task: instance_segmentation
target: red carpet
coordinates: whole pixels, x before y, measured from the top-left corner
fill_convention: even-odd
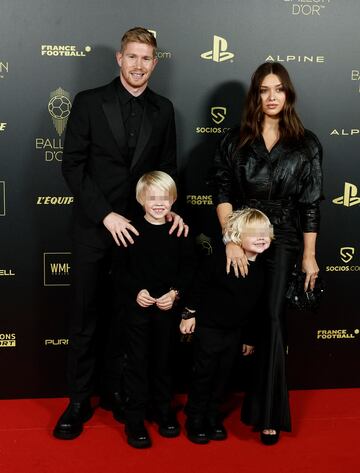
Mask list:
[[[154,445],[151,449],[139,451],[126,445],[123,425],[116,423],[109,412],[98,409],[80,437],[73,441],[60,441],[53,438],[51,432],[58,416],[67,403],[65,399],[0,400],[0,473],[105,473],[109,472],[140,473],[251,473],[326,473],[360,472],[359,445],[360,419],[360,389],[343,389],[341,390],[292,391],[291,398],[294,431],[290,434],[282,434],[281,441],[276,446],[268,447],[261,445],[258,440],[258,435],[239,422],[239,409],[235,408],[225,422],[229,432],[229,440],[222,442],[215,442],[202,446],[191,444],[182,433],[177,439],[162,439],[153,425],[149,426]],[[183,425],[184,418],[181,414],[180,419]]]

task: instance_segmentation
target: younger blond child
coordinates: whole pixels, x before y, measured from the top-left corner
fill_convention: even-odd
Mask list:
[[[204,258],[198,275],[186,300],[186,306],[179,329],[183,335],[194,333],[194,358],[193,375],[187,403],[185,407],[187,436],[193,443],[204,444],[212,440],[224,440],[228,435],[222,422],[219,409],[227,381],[240,348],[245,357],[254,353],[254,335],[259,315],[257,308],[263,292],[264,282],[264,273],[261,261],[257,261],[257,256],[269,248],[273,234],[272,226],[266,215],[257,209],[248,208],[230,213],[222,239],[214,243],[212,254]],[[249,270],[246,278],[236,277],[232,271],[228,273],[225,268],[226,255],[224,242],[231,242],[242,246],[249,261]]]

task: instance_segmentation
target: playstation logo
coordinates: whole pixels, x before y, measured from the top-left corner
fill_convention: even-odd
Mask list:
[[[344,247],[340,248],[340,256],[342,261],[347,264],[348,263],[353,259],[355,252],[355,248],[353,247]]]
[[[333,203],[339,205],[343,205],[346,207],[354,206],[355,205],[360,204],[360,197],[357,197],[357,187],[351,183],[345,182],[344,189],[344,193],[343,195],[332,200]]]
[[[213,42],[213,49],[200,55],[202,59],[212,60],[215,62],[221,62],[229,60],[235,57],[233,53],[227,51],[228,45],[226,39],[222,38],[218,36],[214,35]]]
[[[226,107],[223,107],[217,106],[215,107],[211,107],[211,114],[213,122],[217,124],[218,125],[223,122],[226,116],[227,111]]]

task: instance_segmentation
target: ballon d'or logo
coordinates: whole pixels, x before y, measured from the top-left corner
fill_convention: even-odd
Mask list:
[[[50,99],[48,105],[48,110],[52,118],[53,123],[57,133],[61,136],[66,126],[68,118],[70,114],[71,107],[70,94],[66,91],[59,87],[57,90],[53,91],[50,95]]]

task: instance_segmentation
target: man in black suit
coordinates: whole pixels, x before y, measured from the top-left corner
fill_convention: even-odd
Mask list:
[[[122,39],[121,48],[116,57],[120,70],[120,76],[105,86],[81,92],[75,97],[67,127],[63,155],[62,169],[64,177],[75,198],[72,220],[73,258],[73,277],[75,292],[75,309],[71,318],[68,375],[70,395],[70,403],[54,429],[54,436],[61,439],[74,439],[83,431],[83,423],[91,417],[93,412],[90,402],[93,386],[95,360],[94,345],[95,333],[98,323],[97,298],[104,268],[108,269],[109,255],[115,243],[120,246],[136,243],[137,230],[131,224],[129,218],[136,214],[138,205],[135,200],[135,185],[142,174],[154,170],[161,170],[173,176],[176,172],[176,137],[173,105],[169,100],[153,92],[147,87],[149,78],[157,63],[155,37],[146,29],[136,27],[126,32]],[[182,220],[174,214],[174,222],[171,231],[177,230],[179,236],[184,228]],[[117,393],[112,386],[111,401],[114,408],[119,400]]]

